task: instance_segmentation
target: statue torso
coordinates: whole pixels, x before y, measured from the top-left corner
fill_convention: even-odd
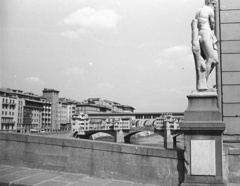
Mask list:
[[[198,29],[201,30],[207,30],[211,31],[209,19],[210,13],[213,13],[213,11],[210,7],[206,6],[205,6],[201,8],[200,8],[196,14],[196,18],[198,21]]]

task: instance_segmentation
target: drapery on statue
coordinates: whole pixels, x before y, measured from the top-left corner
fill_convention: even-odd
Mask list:
[[[207,85],[207,82],[210,74],[214,68],[218,63],[218,51],[216,43],[217,43],[217,39],[214,33],[215,27],[214,11],[216,6],[217,0],[205,0],[205,6],[204,6],[197,11],[195,18],[192,22],[191,26],[192,28],[192,50],[195,62],[196,74],[196,87],[198,91],[204,91],[210,89],[211,87]]]

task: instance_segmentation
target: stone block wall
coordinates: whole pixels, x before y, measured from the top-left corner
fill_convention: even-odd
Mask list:
[[[240,186],[240,149],[238,148],[229,148],[228,151],[228,177],[229,183],[238,183]]]
[[[64,139],[42,136],[8,133],[0,133],[0,164],[20,166],[43,169],[67,172],[88,174],[92,176],[122,180],[127,180],[142,183],[159,185],[178,186],[184,179],[184,174],[183,151],[167,150],[158,148],[125,144],[74,139]]]
[[[239,0],[219,0],[219,14],[216,15],[219,17],[219,38],[218,36],[220,46],[219,50],[220,54],[220,60],[219,67],[221,76],[218,80],[218,83],[220,83],[218,90],[219,99],[221,103],[222,110],[223,120],[226,124],[225,134],[240,134],[240,98],[239,94],[240,90],[240,64],[239,62],[240,54],[240,1]]]

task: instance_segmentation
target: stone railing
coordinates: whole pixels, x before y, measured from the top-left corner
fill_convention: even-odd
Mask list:
[[[63,139],[51,137],[31,135],[11,133],[0,133],[0,147],[1,151],[0,156],[0,164],[52,170],[76,173],[82,173],[98,177],[115,179],[120,180],[127,180],[142,183],[159,185],[177,186],[183,181],[184,177],[183,151],[179,150],[169,150],[151,147],[122,144],[116,143],[74,139]]]

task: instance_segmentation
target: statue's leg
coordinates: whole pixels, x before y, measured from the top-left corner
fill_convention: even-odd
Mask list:
[[[216,60],[216,55],[213,48],[212,41],[210,34],[206,33],[205,32],[202,36],[202,39],[200,45],[201,45],[201,49],[202,49],[206,58],[206,80],[208,80],[210,74],[215,66],[216,62],[217,58]]]
[[[215,66],[219,63],[218,55],[218,51],[219,50],[215,49],[213,51],[213,61],[210,72],[211,73]]]
[[[208,89],[206,78],[206,71],[203,71],[202,66],[202,64],[206,63],[205,62],[203,58],[200,58],[199,60],[199,64],[197,66],[197,90],[200,91],[204,91]]]
[[[196,89],[199,91],[203,91],[208,89],[206,82],[205,74],[206,68],[205,62],[201,55],[200,43],[201,37],[198,33],[197,22],[197,21],[195,18],[192,22],[191,27],[192,25],[192,50],[194,58],[196,71]]]
[[[213,59],[212,58],[208,58],[206,62],[206,80],[208,81],[209,76],[214,67],[213,63]]]

